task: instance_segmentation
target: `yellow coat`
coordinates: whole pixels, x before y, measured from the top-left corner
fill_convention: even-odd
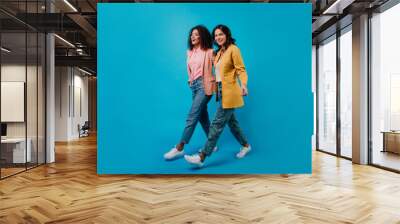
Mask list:
[[[225,50],[221,57],[221,50],[217,52],[214,62],[216,65],[220,57],[222,58],[219,66],[222,85],[222,106],[224,109],[231,108],[238,108],[243,106],[244,102],[241,88],[239,84],[238,79],[239,78],[241,84],[247,86],[247,82],[248,78],[243,61],[239,48],[236,45],[232,44]]]

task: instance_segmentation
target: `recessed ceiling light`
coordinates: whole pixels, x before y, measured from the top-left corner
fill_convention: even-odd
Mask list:
[[[53,35],[65,43],[73,48],[75,48],[75,45],[74,45],[70,42],[60,36],[56,34]]]
[[[12,51],[6,48],[2,47],[1,46],[1,51],[3,51],[7,53],[10,53]]]
[[[92,73],[89,72],[78,67],[78,71],[79,70],[84,73],[88,75],[92,76]]]
[[[69,2],[67,1],[69,0],[64,0],[64,1],[73,11],[78,12],[78,10]]]
[[[336,0],[322,13],[323,15],[332,14],[341,14],[343,13],[343,9],[347,7],[355,1],[356,0]]]

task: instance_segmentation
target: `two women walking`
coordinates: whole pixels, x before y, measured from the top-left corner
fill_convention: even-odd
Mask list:
[[[235,115],[235,109],[244,106],[243,96],[248,95],[247,84],[247,75],[241,54],[239,49],[235,44],[235,39],[232,37],[230,29],[224,25],[219,25],[214,28],[211,36],[208,30],[203,26],[199,25],[191,29],[188,40],[187,63],[187,67],[189,78],[188,82],[192,92],[192,105],[186,120],[186,125],[179,143],[164,155],[165,159],[170,160],[184,155],[187,162],[200,166],[202,166],[206,158],[210,156],[217,149],[216,145],[221,134],[225,126],[228,125],[233,135],[242,146],[237,154],[237,158],[243,158],[251,149],[246,137],[240,127]],[[207,137],[205,145],[199,152],[193,155],[185,155],[184,146],[189,143],[198,122],[200,123]],[[207,105],[215,92],[218,108],[214,118],[210,125]],[[213,41],[218,48],[214,57],[212,46]],[[215,71],[215,76],[213,73],[213,67]]]

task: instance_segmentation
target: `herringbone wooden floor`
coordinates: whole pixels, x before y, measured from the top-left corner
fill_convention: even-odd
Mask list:
[[[400,175],[372,167],[355,165],[348,161],[317,152],[313,156],[313,175],[264,175],[248,176],[244,175],[228,176],[131,176],[127,175],[109,176],[97,176],[96,171],[96,138],[90,137],[82,140],[65,144],[57,144],[56,151],[57,163],[40,167],[7,179],[0,181],[0,223],[173,223],[301,223],[400,223]]]

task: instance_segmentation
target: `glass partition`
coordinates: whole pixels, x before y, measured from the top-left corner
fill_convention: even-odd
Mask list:
[[[8,14],[0,11],[0,41],[1,53],[0,60],[1,102],[0,109],[1,133],[0,156],[0,178],[4,178],[11,175],[21,172],[45,162],[45,63],[46,57],[45,46],[46,42],[45,35],[35,28],[15,18],[13,13]],[[46,1],[1,1],[0,6],[2,9],[13,10],[16,16],[20,16],[24,13],[44,13],[43,6]]]
[[[26,59],[26,32],[12,32],[8,33],[2,32],[1,37],[1,87],[1,104],[0,108],[1,112],[1,127],[2,131],[1,144],[1,176],[4,177],[26,170],[26,162],[30,162],[32,152],[29,144],[26,140],[27,127],[26,116],[26,76],[27,72]]]

